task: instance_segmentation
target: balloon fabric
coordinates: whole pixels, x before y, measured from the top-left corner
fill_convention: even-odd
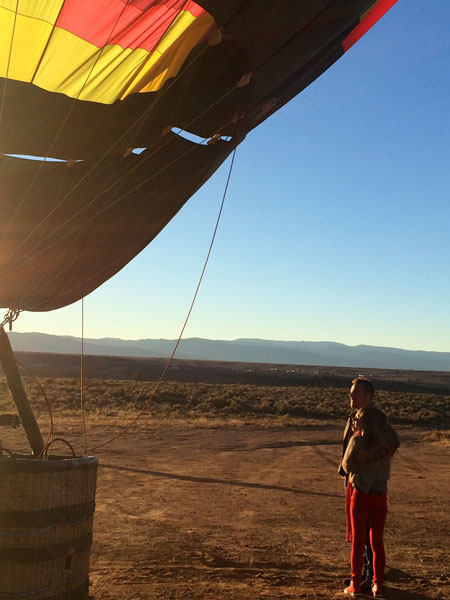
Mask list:
[[[0,213],[0,306],[17,310],[46,311],[65,306],[89,294],[145,248],[249,132],[305,88],[345,53],[397,0],[218,0],[37,0],[0,0]]]

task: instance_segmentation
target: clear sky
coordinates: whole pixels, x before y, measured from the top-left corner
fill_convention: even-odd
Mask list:
[[[223,339],[250,337],[283,340],[330,340],[351,345],[364,344],[450,352],[450,117],[450,3],[446,0],[400,0],[385,17],[327,72],[290,103],[248,135],[238,150],[224,211],[209,265],[184,337]],[[184,321],[210,242],[229,167],[228,161],[187,204],[151,245],[117,275],[85,299],[85,337],[176,338]],[[23,313],[13,328],[17,331],[32,331],[79,336],[81,332],[81,302],[52,313]]]

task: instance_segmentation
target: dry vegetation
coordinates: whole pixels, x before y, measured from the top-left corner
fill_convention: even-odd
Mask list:
[[[433,430],[425,433],[423,437],[424,442],[442,446],[450,446],[450,431]]]
[[[163,383],[132,433],[94,451],[100,459],[91,565],[91,597],[96,600],[248,600],[263,598],[270,600],[331,600],[342,597],[343,579],[348,576],[349,548],[345,543],[344,493],[336,472],[341,448],[342,423],[348,411],[348,389],[336,387],[167,382]],[[376,403],[391,416],[400,433],[402,444],[394,460],[389,495],[389,516],[386,530],[388,599],[393,600],[444,600],[450,597],[447,540],[450,523],[447,498],[450,492],[450,395],[378,390]],[[90,447],[110,438],[143,407],[154,388],[152,381],[87,379],[83,388]],[[76,378],[40,378],[53,409],[56,432],[80,449],[80,383]],[[44,398],[31,377],[23,381],[44,431],[48,423]],[[23,430],[2,429],[4,447],[16,450],[27,446]],[[4,378],[0,380],[0,412],[15,412]]]
[[[260,386],[252,385],[167,382],[162,384],[149,403],[146,413],[153,417],[190,419],[207,418],[228,418],[250,420],[282,418],[286,420],[306,419],[321,420],[345,419],[348,409],[347,391],[339,388],[303,386],[293,387]],[[429,428],[450,428],[450,396],[431,394],[396,392],[379,390],[376,396],[376,404],[388,414],[394,423],[408,425],[420,425]],[[138,411],[143,407],[153,392],[155,384],[151,382],[90,379],[85,382],[83,389],[84,406],[87,413],[112,415],[113,411],[121,412]],[[42,378],[40,380],[55,413],[77,411],[80,405],[80,381],[73,378]],[[45,410],[45,401],[38,387],[32,379],[25,377],[24,383],[31,402],[39,415]],[[7,412],[13,408],[5,380],[0,379],[0,410]]]

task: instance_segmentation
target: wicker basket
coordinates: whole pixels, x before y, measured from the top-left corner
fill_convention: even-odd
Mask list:
[[[18,458],[0,457],[0,600],[82,600],[88,598],[90,552],[92,540],[92,528],[95,505],[96,476],[98,461],[96,457],[78,458],[71,459],[54,457],[44,461],[23,457]]]

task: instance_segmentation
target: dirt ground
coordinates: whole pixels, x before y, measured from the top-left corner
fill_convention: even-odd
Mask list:
[[[350,546],[345,543],[345,524],[343,484],[337,473],[342,431],[340,425],[305,427],[207,426],[169,426],[149,424],[97,451],[100,461],[91,568],[91,595],[96,600],[269,599],[329,599],[343,597],[343,580],[348,576]],[[422,430],[400,429],[402,444],[394,459],[388,497],[389,513],[386,528],[387,570],[387,595],[393,600],[450,599],[449,541],[450,446],[424,444]],[[89,441],[92,445],[106,438],[109,432],[103,427],[94,428]]]
[[[92,594],[96,600],[211,599],[290,598],[327,599],[342,595],[342,581],[347,577],[350,546],[345,543],[345,523],[342,481],[335,472],[340,453],[341,428],[257,428],[240,426],[229,428],[152,429],[128,436],[101,450],[92,563]],[[386,528],[387,582],[390,599],[450,599],[450,576],[448,551],[450,475],[450,448],[421,444],[422,432],[407,430],[401,432],[402,446],[394,459],[389,494],[389,514]]]

